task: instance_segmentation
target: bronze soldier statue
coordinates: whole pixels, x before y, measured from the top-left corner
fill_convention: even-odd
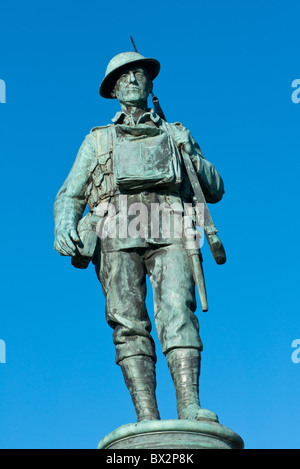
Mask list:
[[[155,346],[151,333],[151,323],[145,306],[147,274],[153,289],[155,327],[175,385],[178,419],[207,420],[218,421],[217,416],[212,411],[201,408],[199,400],[199,381],[202,344],[199,334],[199,324],[196,316],[195,281],[185,235],[177,236],[172,230],[166,233],[161,227],[154,226],[153,219],[140,224],[139,229],[129,231],[139,207],[146,207],[151,214],[152,207],[167,207],[172,220],[185,211],[184,206],[193,203],[194,192],[183,161],[182,152],[189,156],[207,202],[218,203],[224,194],[223,181],[214,166],[204,158],[200,148],[188,130],[179,123],[169,124],[152,109],[148,109],[148,97],[161,67],[157,60],[144,57],[136,52],[126,52],[118,55],[110,61],[100,88],[100,96],[109,99],[118,99],[121,109],[112,120],[112,124],[93,128],[83,141],[71,171],[57,195],[54,208],[55,224],[55,248],[62,256],[71,256],[73,266],[85,268],[92,259],[106,299],[106,318],[113,331],[113,339],[116,349],[116,363],[120,365],[136,411],[138,421],[160,419],[156,398]],[[87,203],[89,212],[82,217]],[[123,217],[125,202],[127,217]]]

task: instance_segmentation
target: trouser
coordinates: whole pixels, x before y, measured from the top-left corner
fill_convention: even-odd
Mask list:
[[[138,248],[112,252],[101,253],[101,260],[96,266],[97,273],[100,280],[106,300],[106,318],[108,323],[113,329],[113,340],[116,347],[116,362],[119,363],[122,359],[138,355],[150,356],[156,362],[155,346],[151,333],[151,323],[146,307],[146,275],[148,274],[153,290],[154,317],[157,334],[164,354],[175,348],[194,348],[202,350],[202,344],[199,334],[199,324],[195,312],[196,308],[195,287],[189,258],[186,249],[182,246],[176,244],[160,246],[154,245],[150,248]]]

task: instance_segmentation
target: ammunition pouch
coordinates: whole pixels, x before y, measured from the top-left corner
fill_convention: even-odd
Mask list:
[[[80,241],[76,244],[77,250],[76,255],[71,258],[71,262],[74,267],[82,269],[86,269],[93,258],[97,244],[99,239],[97,233],[97,225],[101,219],[101,217],[89,213],[80,220],[77,227],[77,231],[79,236]]]

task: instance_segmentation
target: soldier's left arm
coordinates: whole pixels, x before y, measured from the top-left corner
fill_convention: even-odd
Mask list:
[[[211,203],[215,203],[219,202],[222,198],[225,191],[224,188],[224,183],[222,178],[217,170],[212,163],[209,162],[204,156],[199,145],[191,134],[191,139],[193,146],[193,152],[189,155],[194,165],[202,187],[207,202]]]

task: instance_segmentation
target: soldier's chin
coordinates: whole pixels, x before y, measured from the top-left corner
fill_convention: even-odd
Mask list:
[[[137,104],[142,102],[145,100],[145,96],[144,95],[142,96],[139,90],[131,90],[126,96],[124,100],[128,103],[135,104]]]

